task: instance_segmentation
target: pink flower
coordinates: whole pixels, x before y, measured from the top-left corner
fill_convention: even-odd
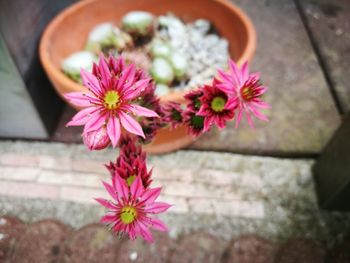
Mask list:
[[[187,101],[186,108],[186,109],[183,114],[184,123],[187,127],[187,130],[189,134],[195,137],[197,137],[203,133],[204,129],[204,118],[205,117],[196,115],[201,107],[201,100],[200,100],[203,95],[203,93],[202,89],[199,89],[191,91],[185,95],[185,100]]]
[[[174,102],[169,102],[165,104],[163,108],[163,115],[164,113],[163,121],[168,124],[170,124],[173,129],[174,129],[178,127],[183,124],[183,109],[181,108],[181,104]]]
[[[233,119],[235,112],[234,113],[235,107],[229,108],[225,106],[228,100],[228,95],[217,87],[220,82],[214,78],[212,85],[204,85],[201,89],[203,94],[200,98],[201,106],[197,114],[199,116],[204,116],[204,125],[203,132],[207,132],[213,124],[217,125],[220,129],[225,128],[227,121]]]
[[[108,136],[106,127],[104,124],[100,129],[92,131],[89,132],[83,135],[83,141],[85,145],[87,145],[90,150],[100,150],[105,148],[109,146],[110,142],[109,136]]]
[[[163,112],[162,108],[160,104],[160,99],[155,94],[155,90],[156,86],[155,86],[154,82],[151,82],[140,96],[135,102],[139,105],[154,111],[160,116],[162,116]],[[139,141],[143,143],[147,143],[151,142],[155,135],[157,134],[158,130],[164,126],[163,122],[162,117],[146,117],[140,120],[140,124],[144,133],[145,138],[139,137]]]
[[[196,112],[200,109],[201,105],[201,102],[200,99],[202,95],[203,97],[203,93],[202,89],[196,89],[198,90],[193,90],[186,94],[185,97],[186,101],[188,102],[187,105],[187,110],[192,110],[190,111]]]
[[[187,109],[184,114],[184,122],[187,127],[187,132],[194,137],[198,137],[200,135],[204,132],[204,117],[202,116],[198,116],[194,111]]]
[[[125,135],[121,137],[119,145],[120,149],[120,153],[115,163],[111,162],[107,165],[104,166],[110,171],[112,178],[115,176],[119,176],[126,181],[129,187],[133,183],[136,177],[140,177],[145,188],[148,188],[151,182],[152,168],[149,172],[147,169],[146,158],[146,153],[142,151],[141,145],[136,145],[136,139]]]
[[[107,134],[113,146],[116,147],[121,134],[121,127],[123,127],[129,132],[145,138],[144,133],[140,125],[131,115],[133,114],[148,117],[156,117],[159,115],[151,110],[136,104],[132,104],[132,101],[136,99],[148,85],[150,81],[142,72],[136,71],[135,66],[132,64],[125,66],[122,58],[116,59],[110,57],[108,62],[101,56],[99,61],[99,65],[94,65],[92,74],[84,70],[81,71],[83,83],[88,90],[84,92],[73,92],[64,95],[71,103],[83,109],[77,113],[66,126],[77,126],[84,125],[83,137],[89,133],[100,129],[105,125]],[[88,144],[89,149],[94,147]],[[85,141],[89,143],[89,139]]]
[[[153,228],[160,231],[167,231],[167,228],[161,220],[151,217],[151,215],[165,212],[172,205],[162,202],[155,202],[159,195],[162,188],[144,189],[140,176],[136,178],[129,188],[124,180],[120,176],[115,176],[111,185],[107,183],[103,182],[105,188],[114,200],[110,201],[100,198],[96,198],[96,201],[109,210],[106,215],[101,218],[101,222],[104,223],[110,224],[113,231],[122,234],[128,234],[130,239],[133,240],[139,235],[149,242],[153,242],[153,238],[150,229]]]
[[[249,74],[249,68],[247,62],[239,69],[235,63],[230,59],[229,64],[230,71],[227,73],[221,70],[218,70],[218,73],[221,79],[222,83],[217,85],[219,89],[223,91],[228,94],[229,98],[228,102],[226,104],[225,109],[230,109],[237,107],[236,127],[238,127],[242,117],[244,111],[249,125],[254,129],[254,125],[251,117],[251,113],[259,119],[264,121],[268,121],[268,118],[259,111],[259,109],[265,109],[270,108],[270,105],[265,102],[261,100],[262,95],[267,91],[267,87],[260,84],[260,73]]]

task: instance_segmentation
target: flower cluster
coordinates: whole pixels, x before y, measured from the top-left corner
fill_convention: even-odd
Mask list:
[[[146,153],[142,151],[142,148],[140,144],[137,144],[135,137],[132,137],[128,135],[124,135],[121,139],[119,143],[120,151],[119,155],[115,162],[111,162],[105,166],[109,171],[113,179],[117,175],[118,175],[127,182],[128,186],[130,186],[138,175],[141,178],[144,188],[148,188],[152,180],[151,179],[152,170],[147,171],[146,160]]]
[[[115,162],[105,166],[110,170],[112,184],[103,182],[105,188],[112,198],[112,201],[100,198],[95,198],[99,203],[108,209],[107,215],[102,217],[101,222],[109,224],[114,232],[121,234],[127,233],[130,239],[134,239],[139,235],[151,243],[153,239],[150,229],[153,228],[160,231],[166,231],[167,229],[163,222],[158,219],[152,217],[152,215],[166,211],[171,206],[163,202],[155,202],[161,192],[161,188],[150,188],[151,178],[151,171],[147,171],[146,160],[146,155],[142,150],[140,146],[136,144],[136,139],[129,136],[121,137],[120,144],[120,155]]]
[[[145,138],[144,132],[140,124],[130,115],[135,115],[153,118],[159,115],[154,111],[136,104],[135,101],[146,89],[150,84],[151,79],[146,76],[142,70],[137,70],[133,64],[126,66],[122,58],[117,60],[112,57],[107,61],[102,56],[99,61],[99,65],[94,64],[92,74],[84,70],[80,71],[84,85],[89,90],[82,92],[74,92],[65,94],[65,98],[73,105],[84,108],[74,116],[67,126],[77,126],[84,125],[83,135],[84,143],[88,146],[90,150],[104,148],[108,146],[110,142],[116,147],[122,132],[121,127],[131,133]]]
[[[144,133],[145,137],[139,137],[140,142],[147,143],[151,142],[154,137],[159,129],[165,126],[164,121],[162,117],[164,113],[162,108],[160,104],[160,100],[155,94],[156,85],[152,81],[146,88],[143,93],[139,96],[136,102],[141,106],[152,110],[157,113],[158,117],[146,117],[140,120],[140,124]]]
[[[259,73],[249,74],[248,64],[246,62],[240,70],[234,62],[230,59],[229,64],[229,72],[227,73],[222,70],[218,70],[218,77],[213,79],[212,83],[208,85],[204,85],[196,90],[189,93],[185,96],[187,102],[187,107],[183,114],[185,123],[190,134],[197,136],[206,132],[214,125],[221,129],[225,128],[227,121],[235,119],[237,128],[242,118],[243,113],[245,113],[249,125],[253,128],[252,114],[262,121],[268,121],[267,117],[260,112],[259,109],[266,109],[270,107],[266,102],[262,101],[261,97],[266,92],[267,88],[259,83]]]
[[[158,129],[168,126],[175,129],[182,125],[186,126],[189,134],[196,137],[210,130],[214,125],[221,129],[225,128],[228,121],[234,120],[237,128],[244,114],[249,124],[253,128],[252,115],[263,121],[268,121],[267,117],[261,113],[259,109],[266,109],[270,106],[261,99],[267,88],[260,83],[260,77],[258,73],[250,74],[247,62],[240,68],[230,59],[229,64],[229,71],[218,70],[218,75],[212,82],[187,93],[183,99],[187,102],[183,105],[177,102],[171,102],[161,105],[159,99],[155,94],[155,85],[145,72],[141,69],[137,69],[133,64],[126,65],[122,57],[116,59],[112,57],[106,59],[101,55],[98,65],[94,64],[92,74],[82,69],[81,74],[86,91],[65,94],[65,98],[81,109],[66,126],[84,126],[83,134],[83,141],[91,151],[107,148],[111,143],[113,147],[119,146],[121,152],[116,160],[106,165],[111,175],[111,183],[102,182],[105,188],[113,200],[97,198],[98,202],[108,210],[107,214],[102,217],[101,221],[110,225],[113,231],[121,234],[126,233],[132,240],[141,235],[147,241],[152,242],[151,228],[162,231],[167,231],[166,226],[158,219],[151,216],[163,212],[170,208],[169,204],[155,201],[161,192],[161,188],[150,188],[152,181],[152,170],[147,170],[146,159],[146,153],[142,151],[141,143],[151,142]]]
[[[165,104],[163,108],[163,117],[164,123],[169,123],[170,126],[174,129],[178,127],[183,124],[184,118],[183,113],[183,109],[181,108],[181,104],[176,102],[169,102]]]
[[[237,128],[242,118],[243,112],[245,113],[248,123],[254,129],[254,125],[251,116],[252,115],[263,121],[268,121],[268,118],[259,111],[259,109],[267,109],[271,107],[261,99],[268,88],[260,84],[260,73],[249,74],[249,69],[247,61],[240,70],[235,63],[230,59],[229,64],[230,73],[227,73],[221,70],[217,70],[222,82],[218,86],[219,89],[226,93],[229,99],[225,105],[225,109],[237,109],[236,126]]]
[[[218,77],[214,78],[212,83],[203,85],[196,90],[192,91],[185,95],[185,99],[187,103],[183,109],[180,103],[172,102],[168,102],[163,108],[163,119],[164,123],[168,123],[172,128],[176,128],[181,125],[187,125],[188,133],[196,137],[210,130],[212,126],[216,126],[220,129],[225,128],[228,121],[235,119],[235,126],[237,129],[244,113],[250,126],[254,128],[252,119],[252,115],[263,121],[268,121],[268,118],[260,112],[260,109],[267,109],[270,107],[266,102],[262,101],[262,97],[268,88],[260,84],[260,77],[259,73],[249,74],[248,64],[246,62],[240,70],[234,62],[230,59],[229,64],[229,72],[218,69]]]

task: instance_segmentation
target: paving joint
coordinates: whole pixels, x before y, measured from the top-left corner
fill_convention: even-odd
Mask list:
[[[340,115],[341,115],[345,114],[345,110],[342,106],[340,100],[337,95],[336,89],[335,88],[335,84],[332,79],[330,75],[328,66],[320,50],[319,46],[309,25],[308,20],[308,19],[303,8],[302,7],[302,3],[300,3],[300,0],[294,0],[297,9],[304,27],[308,36],[311,45],[313,49],[323,75],[328,87],[332,97],[337,110]]]

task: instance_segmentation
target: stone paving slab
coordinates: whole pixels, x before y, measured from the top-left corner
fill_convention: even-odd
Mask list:
[[[350,111],[350,74],[349,70],[350,52],[350,2],[345,0],[335,0],[331,1],[323,0],[303,0],[299,2],[305,16],[306,22],[310,29],[315,44],[318,48],[325,67],[327,72],[330,76],[333,87],[340,104],[341,109],[343,113]]]
[[[339,116],[313,49],[293,0],[282,1],[278,0],[264,0],[260,1],[250,0],[236,0],[235,3],[245,11],[252,19],[256,28],[258,36],[258,42],[257,51],[252,66],[254,70],[261,71],[263,81],[270,89],[265,99],[272,105],[272,110],[266,112],[270,119],[269,123],[256,122],[256,130],[251,130],[245,122],[238,130],[234,129],[232,122],[222,133],[215,129],[199,139],[188,149],[212,150],[234,152],[238,153],[267,154],[283,156],[299,155],[303,156],[319,153],[339,124]],[[65,128],[65,124],[75,112],[67,106],[52,140],[67,142],[81,142],[80,132],[82,128]],[[336,68],[345,72],[348,67],[343,64]]]
[[[214,131],[198,140],[191,148],[195,149],[218,150],[259,154],[278,154],[282,155],[319,153],[339,124],[339,117],[329,90],[295,5],[292,0],[264,0],[260,1],[250,0],[238,0],[234,2],[248,14],[256,27],[258,40],[257,51],[252,65],[254,69],[262,72],[262,80],[269,88],[266,99],[272,106],[271,110],[267,112],[270,122],[266,124],[257,122],[255,131],[250,130],[246,124],[235,130],[232,124],[222,132]]]
[[[338,242],[350,231],[350,215],[345,213],[325,212],[318,210],[310,168],[313,163],[310,159],[300,159],[296,160],[209,152],[179,151],[172,154],[149,157],[149,165],[154,167],[154,186],[163,185],[163,190],[160,199],[175,205],[168,212],[161,216],[171,228],[171,233],[175,236],[197,230],[204,230],[226,240],[243,234],[254,233],[273,241],[282,241],[289,238],[300,237],[310,238],[315,241],[330,244]],[[83,145],[68,145],[56,143],[47,143],[11,142],[0,142],[0,214],[10,213],[18,216],[27,223],[51,217],[57,218],[74,227],[80,227],[86,224],[97,222],[103,213],[103,209],[93,201],[93,197],[105,197],[106,193],[100,184],[100,180],[106,180],[109,174],[102,164],[115,159],[117,151],[110,149],[89,154]],[[20,177],[17,169],[24,173]]]

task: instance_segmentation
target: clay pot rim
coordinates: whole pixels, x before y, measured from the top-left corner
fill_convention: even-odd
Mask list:
[[[87,5],[97,0],[84,0],[69,6],[59,13],[48,25],[44,31],[40,42],[39,51],[39,56],[43,66],[48,73],[48,75],[52,75],[55,80],[72,92],[77,91],[82,91],[84,87],[70,79],[57,67],[51,62],[50,55],[46,48],[49,45],[51,37],[58,25],[68,16]],[[247,33],[247,44],[241,56],[236,63],[240,65],[247,61],[251,61],[256,49],[257,38],[255,29],[249,17],[237,6],[227,0],[213,0],[235,13],[241,20],[245,26]],[[177,91],[161,97],[161,101],[183,101],[184,91]]]

